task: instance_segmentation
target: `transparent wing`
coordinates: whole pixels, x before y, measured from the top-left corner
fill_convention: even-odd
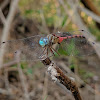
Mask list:
[[[34,36],[22,39],[15,40],[4,42],[3,41],[0,45],[0,50],[4,49],[3,48],[3,45],[6,45],[6,49],[5,56],[7,58],[13,58],[15,55],[16,57],[17,51],[20,51],[20,56],[21,60],[26,60],[24,61],[31,60],[36,60],[40,59],[41,53],[43,56],[43,52],[44,48],[39,45],[39,41],[41,37],[45,37],[45,35],[37,35],[35,36]]]
[[[88,38],[90,39],[88,39],[79,37],[75,37],[73,38],[64,40],[58,48],[59,48],[58,51],[66,55],[79,56],[84,56],[91,55],[96,53],[92,46],[91,45],[91,44],[96,45],[93,41],[89,41],[93,39]],[[82,35],[83,30],[82,32],[82,30],[78,31],[80,30],[76,31],[70,32],[64,32],[60,34],[59,32],[58,35],[60,36],[64,36],[62,37],[77,35]],[[85,33],[87,32],[85,31],[84,30],[85,34],[87,34],[89,33]]]
[[[72,38],[74,39],[68,39],[62,42],[59,47],[58,52],[60,52],[66,55],[67,55],[71,56],[69,55],[73,56],[86,56],[91,55],[96,53],[92,46],[91,46],[89,42],[84,39],[85,40],[81,39],[82,40],[78,39]]]

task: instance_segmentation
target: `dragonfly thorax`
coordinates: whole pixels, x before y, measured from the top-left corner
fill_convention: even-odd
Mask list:
[[[49,39],[50,44],[53,44],[51,45],[58,43],[59,40],[58,37],[51,34],[49,34],[50,35],[47,35],[48,40]]]

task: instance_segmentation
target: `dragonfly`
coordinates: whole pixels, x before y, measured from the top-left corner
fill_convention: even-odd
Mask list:
[[[86,31],[82,30],[76,30],[78,31],[66,32],[59,32],[46,35],[45,34],[39,35],[37,35],[21,39],[15,40],[5,41],[1,42],[0,47],[1,50],[4,44],[7,48],[5,53],[6,55],[4,56],[8,57],[12,57],[16,56],[17,52],[20,51],[20,58],[22,61],[33,60],[39,60],[43,59],[41,60],[48,58],[46,57],[51,57],[56,55],[56,54],[60,55],[59,52],[60,50],[65,52],[67,56],[82,56],[94,54],[95,52],[90,44],[91,41],[88,41],[84,35],[82,35],[82,32],[85,32],[87,35]],[[57,45],[58,45],[56,49],[52,46]],[[94,42],[91,43],[95,44]]]

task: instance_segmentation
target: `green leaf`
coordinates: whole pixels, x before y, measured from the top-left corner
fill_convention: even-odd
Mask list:
[[[27,10],[25,12],[26,15],[32,14],[34,11],[31,9]]]
[[[45,96],[44,100],[48,99],[47,98],[47,96]]]
[[[24,69],[23,63],[22,65],[21,63],[21,68]]]
[[[65,25],[67,18],[67,16],[65,16],[62,22],[61,26],[63,27]]]

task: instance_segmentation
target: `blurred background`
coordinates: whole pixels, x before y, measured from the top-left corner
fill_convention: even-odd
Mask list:
[[[60,54],[60,56],[56,55],[56,56],[51,58],[62,70],[68,77],[73,77],[80,91],[81,97],[82,95],[83,100],[99,100],[100,98],[100,41],[100,5],[100,0],[0,0],[0,40],[2,41],[13,40],[21,38],[25,38],[29,36],[32,36],[42,34],[47,34],[54,33],[60,31],[65,32],[79,30],[85,30],[88,32],[83,34],[87,39],[92,40],[95,45],[90,44],[92,45],[91,46],[88,50],[88,52],[92,50],[95,52],[90,55],[86,54],[86,56],[78,57],[69,56],[64,52],[62,50],[58,50]],[[69,91],[63,86],[57,82],[55,83],[52,81],[46,70],[46,67],[39,61],[24,62],[20,62],[20,67],[19,64],[16,60],[8,60],[13,58],[11,54],[1,51],[0,52],[0,100],[74,100],[74,98],[71,93],[70,91]],[[4,55],[9,55],[10,58],[5,59]],[[87,51],[84,52],[87,53]]]

